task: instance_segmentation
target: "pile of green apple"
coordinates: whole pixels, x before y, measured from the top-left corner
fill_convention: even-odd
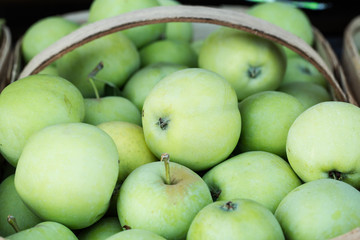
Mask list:
[[[326,80],[313,65],[296,53],[278,44],[249,33],[224,27],[217,28],[202,39],[193,39],[193,24],[188,22],[145,25],[114,33],[92,41],[66,54],[39,73],[18,80],[8,85],[0,94],[0,236],[9,239],[106,239],[110,240],[129,239],[208,239],[328,239],[347,233],[360,225],[360,109],[350,103],[333,101],[330,88]],[[62,37],[82,26],[60,16],[51,16],[35,23],[26,31],[22,40],[22,52],[25,64],[41,51]],[[301,10],[279,2],[254,5],[247,13],[278,25],[304,39],[310,46],[314,42],[309,20]],[[94,0],[90,7],[87,24],[137,9],[181,4],[173,0]]]

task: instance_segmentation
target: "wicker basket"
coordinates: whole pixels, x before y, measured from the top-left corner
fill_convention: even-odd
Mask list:
[[[11,59],[11,52],[12,38],[11,33],[9,29],[6,25],[2,25],[1,29],[0,38],[0,92],[9,82],[9,77],[8,79],[9,74],[9,70]]]

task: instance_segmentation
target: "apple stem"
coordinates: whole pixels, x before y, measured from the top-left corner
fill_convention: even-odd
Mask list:
[[[342,173],[334,170],[332,172],[331,170],[328,174],[330,178],[337,180],[342,180],[343,178],[342,174],[340,174]]]
[[[123,227],[123,230],[130,230],[131,228],[131,227],[127,225],[123,225],[122,229]]]
[[[232,202],[233,201],[230,201],[226,202],[223,206],[222,204],[221,209],[225,210],[226,211],[232,211],[237,209],[237,204]]]
[[[93,80],[99,71],[103,69],[104,65],[103,66],[103,62],[100,61],[96,67],[92,70],[88,76],[88,81],[89,79],[90,83],[92,86],[93,87],[96,98],[97,99],[99,100],[100,98],[98,90]]]
[[[7,221],[12,227],[15,231],[16,232],[20,232],[20,229],[16,221],[16,218],[14,216],[10,215],[8,215],[7,220]]]
[[[165,166],[165,182],[168,186],[169,185],[171,184],[170,169],[170,164],[169,160],[170,162],[169,154],[167,153],[165,153],[161,155],[161,160],[159,161],[163,161]]]

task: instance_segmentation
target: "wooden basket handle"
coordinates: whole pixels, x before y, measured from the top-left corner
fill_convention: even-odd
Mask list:
[[[334,91],[335,98],[340,101],[348,101],[346,96],[336,79],[323,60],[315,50],[301,39],[295,35],[288,32],[270,23],[263,20],[238,11],[210,7],[198,6],[176,5],[178,6],[161,6],[137,10],[94,22],[81,27],[53,44],[34,57],[25,67],[18,77],[21,78],[37,73],[57,59],[74,49],[88,42],[108,34],[127,29],[139,26],[159,23],[176,22],[193,22],[214,24],[233,28],[249,32],[278,43],[291,49],[306,59],[318,69],[328,81]]]

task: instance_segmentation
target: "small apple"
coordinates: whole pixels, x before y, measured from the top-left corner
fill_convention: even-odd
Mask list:
[[[290,164],[299,177],[305,182],[325,178],[334,178],[349,183],[360,190],[360,108],[349,103],[333,101],[329,101],[316,104],[303,112],[294,122],[289,130],[286,145],[287,157]]]
[[[292,191],[283,199],[276,210],[275,215],[280,223],[285,235],[286,239],[290,240],[305,239],[330,239],[346,233],[360,226],[360,192],[349,184],[332,179],[320,179],[303,184]]]
[[[118,233],[106,239],[107,240],[138,240],[142,239],[147,240],[166,240],[166,239],[157,234],[147,230],[141,229],[130,229]]]
[[[124,13],[146,8],[161,6],[157,0],[130,0],[132,1],[125,0],[94,0],[91,5],[89,11],[89,15],[88,22],[94,22],[103,19],[113,17]],[[165,23],[161,23],[157,24],[153,24],[142,26],[132,28],[120,31],[133,41],[137,48],[143,47],[147,44],[160,38],[160,36],[164,33],[165,29]]]
[[[3,180],[0,185],[0,236],[7,236],[15,233],[15,231],[7,221],[7,217],[10,215],[15,217],[19,228],[23,230],[30,228],[43,221],[37,216],[24,204],[16,191],[14,184],[14,173]]]
[[[50,16],[41,19],[32,24],[25,32],[21,44],[21,51],[24,58],[25,62],[29,62],[33,57],[49,46],[54,43],[61,38],[76,30],[80,26],[74,22],[59,16]]]
[[[205,40],[200,50],[198,58],[198,64],[200,68],[208,69],[221,75],[232,85],[236,92],[239,100],[258,92],[268,90],[275,90],[280,85],[284,75],[286,66],[286,58],[283,50],[271,41],[247,32],[225,27],[221,27],[210,34]]]
[[[264,151],[273,153],[284,158],[286,157],[286,142],[289,129],[291,125],[294,121],[305,109],[301,102],[289,94],[276,91],[264,91],[252,95],[246,98],[239,103],[239,107],[242,120],[242,127],[240,139],[238,145],[238,149],[240,152],[253,151]]]
[[[184,239],[192,220],[201,209],[212,202],[210,191],[201,177],[190,169],[182,165],[172,162],[168,162],[169,154],[163,154],[162,157],[163,162],[154,162],[143,165],[134,170],[125,180],[120,189],[117,207],[119,219],[122,225],[126,225],[133,229],[144,229],[155,233],[169,240],[174,239]]]
[[[141,112],[145,99],[153,87],[163,78],[173,72],[186,68],[186,66],[170,63],[160,62],[162,63],[154,63],[139,69],[138,71],[133,74],[125,84],[122,91],[123,95],[135,104]]]
[[[244,198],[253,200],[261,204],[274,213],[279,203],[290,191],[301,184],[301,182],[289,165],[285,160],[274,154],[262,151],[252,151],[237,155],[217,165],[205,173],[203,179],[208,185],[214,199],[218,201],[240,198]]]
[[[117,217],[104,217],[94,224],[86,228],[80,230],[80,232],[76,234],[78,238],[78,240],[97,240],[102,239],[104,240],[113,235],[122,231],[122,228],[119,221]]]
[[[290,82],[286,83],[283,83],[277,90],[291,95],[298,99],[303,105],[306,109],[318,103],[332,100],[331,94],[328,92],[326,88],[315,83],[309,82]]]
[[[44,239],[59,240],[77,240],[77,238],[75,234],[68,228],[62,224],[58,223],[59,222],[48,221],[44,221],[31,228],[24,230],[20,231],[16,233],[6,237],[6,240],[40,240]]]
[[[15,187],[19,195],[24,202],[36,215],[45,220],[59,222],[72,229],[80,229],[92,225],[104,215],[108,207],[118,176],[119,169],[117,148],[115,144],[109,135],[96,126],[84,123],[69,123],[50,126],[42,129],[29,138],[20,157],[15,174]]]
[[[141,61],[142,66],[146,66],[153,63],[168,62],[186,66],[189,67],[196,67],[198,58],[196,53],[192,47],[190,43],[176,40],[166,39],[162,39],[153,42],[145,46],[139,50]]]
[[[8,85],[0,94],[0,151],[9,163],[15,167],[25,144],[27,140],[31,135],[44,127],[59,123],[80,122],[84,119],[85,109],[84,104],[84,100],[79,90],[71,83],[63,78],[57,76],[37,74],[20,79]]]
[[[280,240],[285,238],[279,223],[271,211],[266,208],[262,205],[250,199],[233,199],[235,200],[218,201],[210,204],[205,207],[197,214],[192,222],[187,235],[187,240],[200,240],[235,239],[240,240],[257,239]]]
[[[147,163],[153,162],[158,160],[152,153],[148,148],[146,144],[142,127],[135,124],[121,121],[110,121],[98,125],[98,127],[107,133],[113,140],[116,144],[119,156],[119,170],[118,181],[123,182],[128,175],[136,168]]]
[[[167,76],[155,85],[145,100],[143,108],[142,124],[144,132],[145,140],[150,150],[159,158],[163,152],[168,152],[172,157],[172,161],[179,163],[188,167],[195,171],[205,170],[226,159],[234,149],[239,139],[241,128],[241,119],[236,94],[234,90],[226,80],[217,74],[205,69],[195,68],[189,68],[177,71]]]

